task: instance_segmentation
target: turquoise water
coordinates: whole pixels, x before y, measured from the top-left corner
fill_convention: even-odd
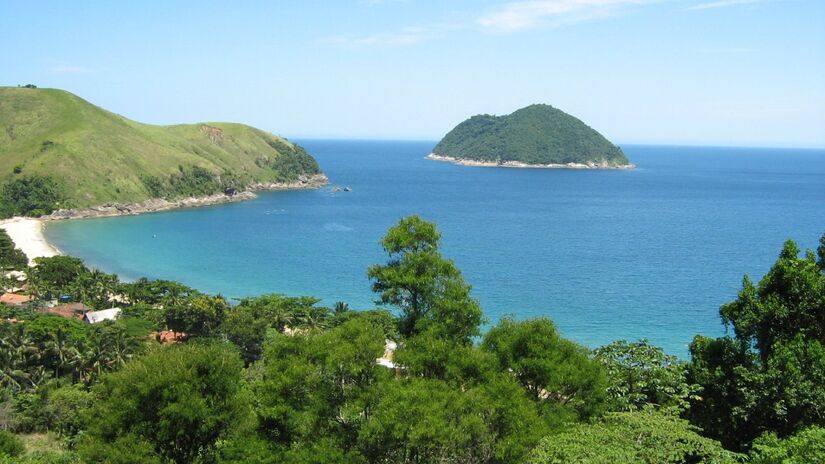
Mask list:
[[[318,160],[334,185],[351,186],[352,192],[312,191],[270,192],[243,203],[128,217],[58,222],[48,226],[47,237],[65,253],[82,257],[90,264],[128,279],[143,276],[178,280],[202,290],[237,297],[273,292],[321,297],[330,304],[341,299],[360,309],[374,306],[366,267],[386,260],[378,243],[385,231],[404,215],[415,213],[437,223],[443,235],[443,253],[454,260],[464,272],[491,323],[507,313],[522,318],[547,315],[558,324],[564,335],[592,347],[620,338],[633,339],[645,337],[674,354],[684,355],[691,338],[698,333],[715,336],[723,333],[717,307],[736,296],[744,273],[760,278],[773,263],[785,239],[792,238],[812,249],[825,229],[825,150],[806,150],[632,146],[622,147],[639,168],[632,171],[539,170],[461,167],[423,159],[433,142],[300,141]]]

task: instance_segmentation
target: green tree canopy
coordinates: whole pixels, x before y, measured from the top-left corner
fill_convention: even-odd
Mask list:
[[[557,434],[551,435],[544,439],[528,460],[529,464],[564,464],[568,463],[589,464],[638,463],[643,464],[700,464],[732,464],[740,461],[738,456],[725,450],[718,442],[701,436],[688,422],[668,414],[649,410],[606,414],[604,419],[593,424],[576,424]]]
[[[442,336],[458,343],[470,344],[472,337],[478,335],[483,316],[477,301],[470,296],[471,287],[465,282],[460,272],[451,260],[443,258],[438,249],[440,235],[434,224],[425,221],[417,216],[410,216],[403,219],[388,231],[382,242],[382,246],[389,256],[388,264],[371,266],[368,271],[369,278],[373,280],[373,291],[379,294],[378,304],[388,304],[401,309],[399,332],[406,337],[429,329],[435,330]]]
[[[631,342],[620,340],[594,350],[595,357],[606,369],[608,377],[608,386],[609,408],[614,411],[632,411],[651,406],[655,407],[670,408],[680,411],[687,408],[689,399],[696,391],[698,386],[689,384],[686,379],[686,365],[673,356],[666,355],[662,349],[652,345],[646,340]]]
[[[756,440],[753,445],[749,462],[753,464],[800,464],[821,463],[825,462],[825,428],[814,426],[802,430],[786,439],[780,439],[773,433],[767,433]]]
[[[110,462],[96,457],[121,448],[126,439],[130,449],[140,450],[138,456],[151,456],[181,464],[188,463],[209,462],[217,443],[249,424],[250,410],[242,391],[241,373],[243,364],[236,350],[228,344],[189,344],[158,349],[125,365],[120,371],[105,376],[94,390],[96,402],[90,413],[88,428],[88,440],[80,449],[86,457],[85,462]]]
[[[498,325],[490,329],[484,338],[482,346],[496,356],[502,368],[510,371],[535,400],[546,400],[573,410],[581,417],[588,417],[601,409],[605,400],[606,378],[604,371],[600,364],[590,358],[586,349],[560,336],[552,322],[545,318],[517,322],[509,318],[503,318]]]
[[[227,301],[221,296],[197,295],[182,303],[171,305],[165,309],[167,327],[174,331],[194,335],[209,335],[216,332],[229,308]]]
[[[28,262],[27,258],[25,255],[20,249],[16,248],[14,243],[8,235],[5,229],[0,229],[0,271],[10,269],[17,270],[26,269]]]
[[[734,336],[713,340],[698,336],[691,345],[692,360],[689,369],[689,378],[703,387],[700,397],[692,403],[689,414],[693,421],[727,446],[745,450],[752,440],[766,431],[773,431],[781,437],[787,436],[806,426],[825,425],[825,354],[825,268],[811,250],[800,258],[798,245],[788,240],[774,265],[757,286],[746,276],[737,300],[722,306],[720,312],[725,323],[733,327]]]
[[[39,293],[44,295],[51,294],[56,296],[65,292],[72,291],[71,287],[77,279],[89,272],[89,270],[85,265],[81,259],[68,256],[55,256],[53,257],[39,257],[34,260],[36,265],[30,272],[29,278]]]
[[[62,188],[53,177],[32,175],[14,177],[5,183],[0,191],[0,217],[23,216],[30,216],[35,217],[48,214],[58,208],[65,197]]]

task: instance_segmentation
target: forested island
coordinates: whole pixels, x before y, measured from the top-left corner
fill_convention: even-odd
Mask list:
[[[568,168],[633,168],[623,151],[599,133],[578,119],[549,105],[535,104],[503,116],[477,115],[461,123],[449,132],[433,149],[428,158],[441,161],[448,161],[464,165],[477,166]]]
[[[80,211],[79,215],[95,215],[95,210],[82,210],[107,205],[100,214],[138,212],[232,200],[235,193],[265,189],[318,187],[327,183],[316,160],[297,144],[259,129],[236,123],[207,123],[158,126],[138,123],[98,107],[66,91],[25,87],[0,87],[0,217],[47,215],[58,209]],[[181,199],[207,197],[208,199],[179,204]]]
[[[789,240],[768,273],[756,284],[745,277],[739,297],[721,307],[720,316],[731,333],[719,339],[696,335],[687,360],[676,359],[644,340],[616,342],[591,350],[562,337],[550,319],[503,319],[483,333],[484,315],[461,271],[439,251],[440,235],[434,224],[411,215],[392,227],[381,242],[387,261],[367,268],[379,308],[350,308],[345,301],[326,308],[316,298],[269,294],[233,302],[222,296],[205,294],[178,282],[141,279],[130,283],[86,266],[80,259],[64,256],[37,258],[34,268],[0,229],[0,262],[5,290],[0,308],[0,464],[151,463],[491,463],[722,463],[787,464],[825,462],[825,234],[817,250],[804,253]]]

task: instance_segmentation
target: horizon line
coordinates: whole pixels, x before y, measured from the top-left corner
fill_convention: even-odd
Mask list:
[[[806,145],[781,145],[783,144],[769,145],[731,144],[720,143],[662,142],[628,142],[614,144],[619,147],[626,146],[650,146],[673,147],[716,148],[772,149],[803,150],[825,151],[825,145],[820,146]],[[343,141],[386,142],[430,142],[436,145],[440,139],[436,138],[394,137],[342,136],[293,136],[279,135],[289,140]]]

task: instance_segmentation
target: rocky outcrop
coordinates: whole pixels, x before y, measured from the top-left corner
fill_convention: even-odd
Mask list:
[[[321,173],[313,176],[301,175],[297,181],[288,183],[257,183],[249,185],[244,191],[230,191],[202,197],[193,197],[178,199],[151,199],[140,202],[126,203],[109,203],[94,207],[74,209],[61,209],[40,218],[48,220],[93,218],[132,215],[170,210],[174,209],[206,206],[248,200],[256,197],[255,191],[291,190],[320,188],[328,183],[327,177]]]
[[[615,169],[624,170],[637,168],[634,164],[613,165],[604,160],[598,161],[589,161],[585,163],[548,164],[530,164],[517,161],[485,161],[437,155],[432,153],[425,157],[426,159],[449,162],[455,164],[464,166],[485,167],[531,168],[562,169]]]

